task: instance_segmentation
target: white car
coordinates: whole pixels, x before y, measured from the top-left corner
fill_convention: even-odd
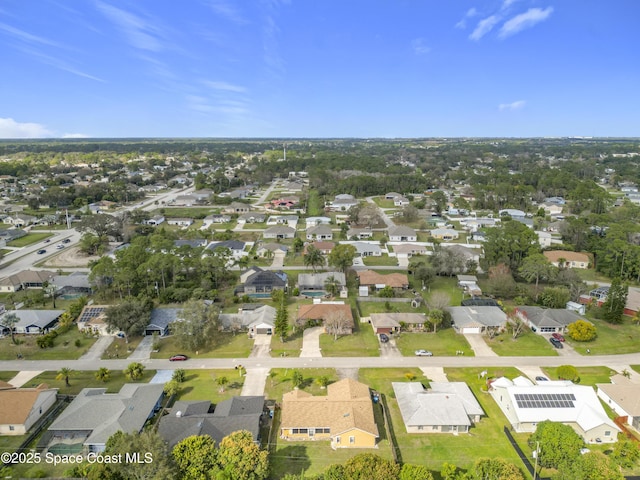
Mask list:
[[[416,356],[429,356],[429,357],[433,356],[433,353],[430,351],[422,349],[418,350],[417,350],[414,352]]]

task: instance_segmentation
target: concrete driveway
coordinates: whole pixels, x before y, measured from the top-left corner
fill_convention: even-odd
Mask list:
[[[272,335],[261,334],[257,334],[254,338],[254,345],[250,354],[249,355],[250,358],[261,357],[270,357],[270,347],[271,343]]]
[[[480,356],[487,357],[496,357],[498,356],[486,343],[482,335],[483,334],[464,334],[465,338],[470,345],[476,357]]]
[[[80,357],[80,360],[99,360],[110,344],[114,341],[115,337],[110,335],[106,336],[100,336],[94,344],[90,348],[87,352]]]
[[[259,396],[264,395],[266,380],[270,370],[269,368],[256,367],[258,368],[247,368],[242,391],[241,396]]]
[[[397,347],[395,338],[390,338],[388,342],[381,342],[378,335],[378,339],[380,344],[380,357],[402,357],[401,353]]]
[[[152,351],[153,343],[153,336],[149,335],[143,338],[135,350],[129,355],[128,359],[133,360],[146,360],[150,359],[150,355]]]
[[[273,258],[271,266],[273,268],[282,268],[284,265],[284,260],[286,256],[286,253],[281,250],[278,250],[274,252]]]
[[[303,344],[302,349],[300,355],[301,358],[318,358],[322,357],[319,339],[324,330],[323,327],[312,327],[304,330],[303,335]]]

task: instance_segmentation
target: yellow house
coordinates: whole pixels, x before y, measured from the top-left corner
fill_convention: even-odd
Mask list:
[[[332,448],[375,448],[378,436],[378,430],[375,422],[372,402],[369,387],[351,379],[344,379],[328,386],[326,396],[315,396],[300,390],[295,390],[283,395],[280,438],[292,441],[315,440],[330,440]]]

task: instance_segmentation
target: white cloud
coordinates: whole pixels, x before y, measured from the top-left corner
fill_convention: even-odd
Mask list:
[[[506,10],[508,8],[514,3],[518,0],[503,0],[502,6],[501,8],[502,10]]]
[[[527,12],[517,15],[504,23],[500,30],[499,35],[500,38],[505,38],[515,34],[525,29],[533,27],[534,25],[547,19],[553,11],[553,7],[549,7],[545,9],[535,8],[530,8]]]
[[[466,23],[468,18],[472,18],[478,14],[478,12],[476,8],[472,7],[467,11],[465,15],[455,26],[457,28],[462,29],[466,28]]]
[[[88,135],[81,133],[64,133],[61,138],[66,139],[86,138],[90,138],[89,135]]]
[[[44,126],[37,123],[20,123],[11,118],[0,118],[0,138],[48,138],[53,136],[53,133]]]
[[[161,39],[160,31],[156,26],[139,16],[99,1],[96,4],[99,10],[116,25],[122,30],[129,43],[133,46],[139,49],[157,52],[164,49]]]
[[[39,44],[57,47],[61,47],[62,45],[46,38],[34,35],[1,22],[0,23],[0,30],[11,36],[20,40],[27,43],[34,44]]]
[[[221,81],[212,81],[204,80],[203,84],[215,90],[218,90],[239,93],[246,93],[246,88],[242,86],[233,84],[227,82]]]
[[[490,32],[496,24],[500,21],[500,17],[497,15],[492,15],[480,21],[479,21],[474,31],[470,34],[469,39],[476,41],[480,40],[483,36]]]
[[[103,79],[92,75],[78,69],[65,61],[53,56],[45,54],[38,50],[28,47],[21,48],[17,49],[24,53],[32,56],[42,63],[78,76],[100,82],[105,83],[107,82]]]
[[[524,100],[520,100],[510,103],[504,103],[499,105],[498,108],[501,111],[513,111],[521,109],[526,105],[526,101]]]
[[[427,46],[423,38],[417,38],[413,40],[412,41],[412,47],[416,55],[423,55],[428,53],[431,51],[431,47]]]
[[[229,20],[238,25],[244,25],[250,22],[241,14],[233,3],[220,0],[208,0],[206,3],[215,13]]]

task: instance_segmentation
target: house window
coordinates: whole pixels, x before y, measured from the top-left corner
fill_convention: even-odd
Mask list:
[[[15,431],[15,427],[12,425],[10,425],[9,428],[10,431]]]
[[[350,436],[349,439],[349,443],[351,444],[355,444],[355,436]]]
[[[314,437],[315,433],[315,429],[312,428],[308,430],[308,436],[310,437]]]
[[[338,435],[335,439],[336,444],[340,444],[341,442],[341,437],[339,436]]]
[[[425,428],[421,425],[417,427],[418,430],[422,430]]]
[[[604,434],[604,436],[608,436],[607,437],[611,436],[611,431],[605,431]]]

